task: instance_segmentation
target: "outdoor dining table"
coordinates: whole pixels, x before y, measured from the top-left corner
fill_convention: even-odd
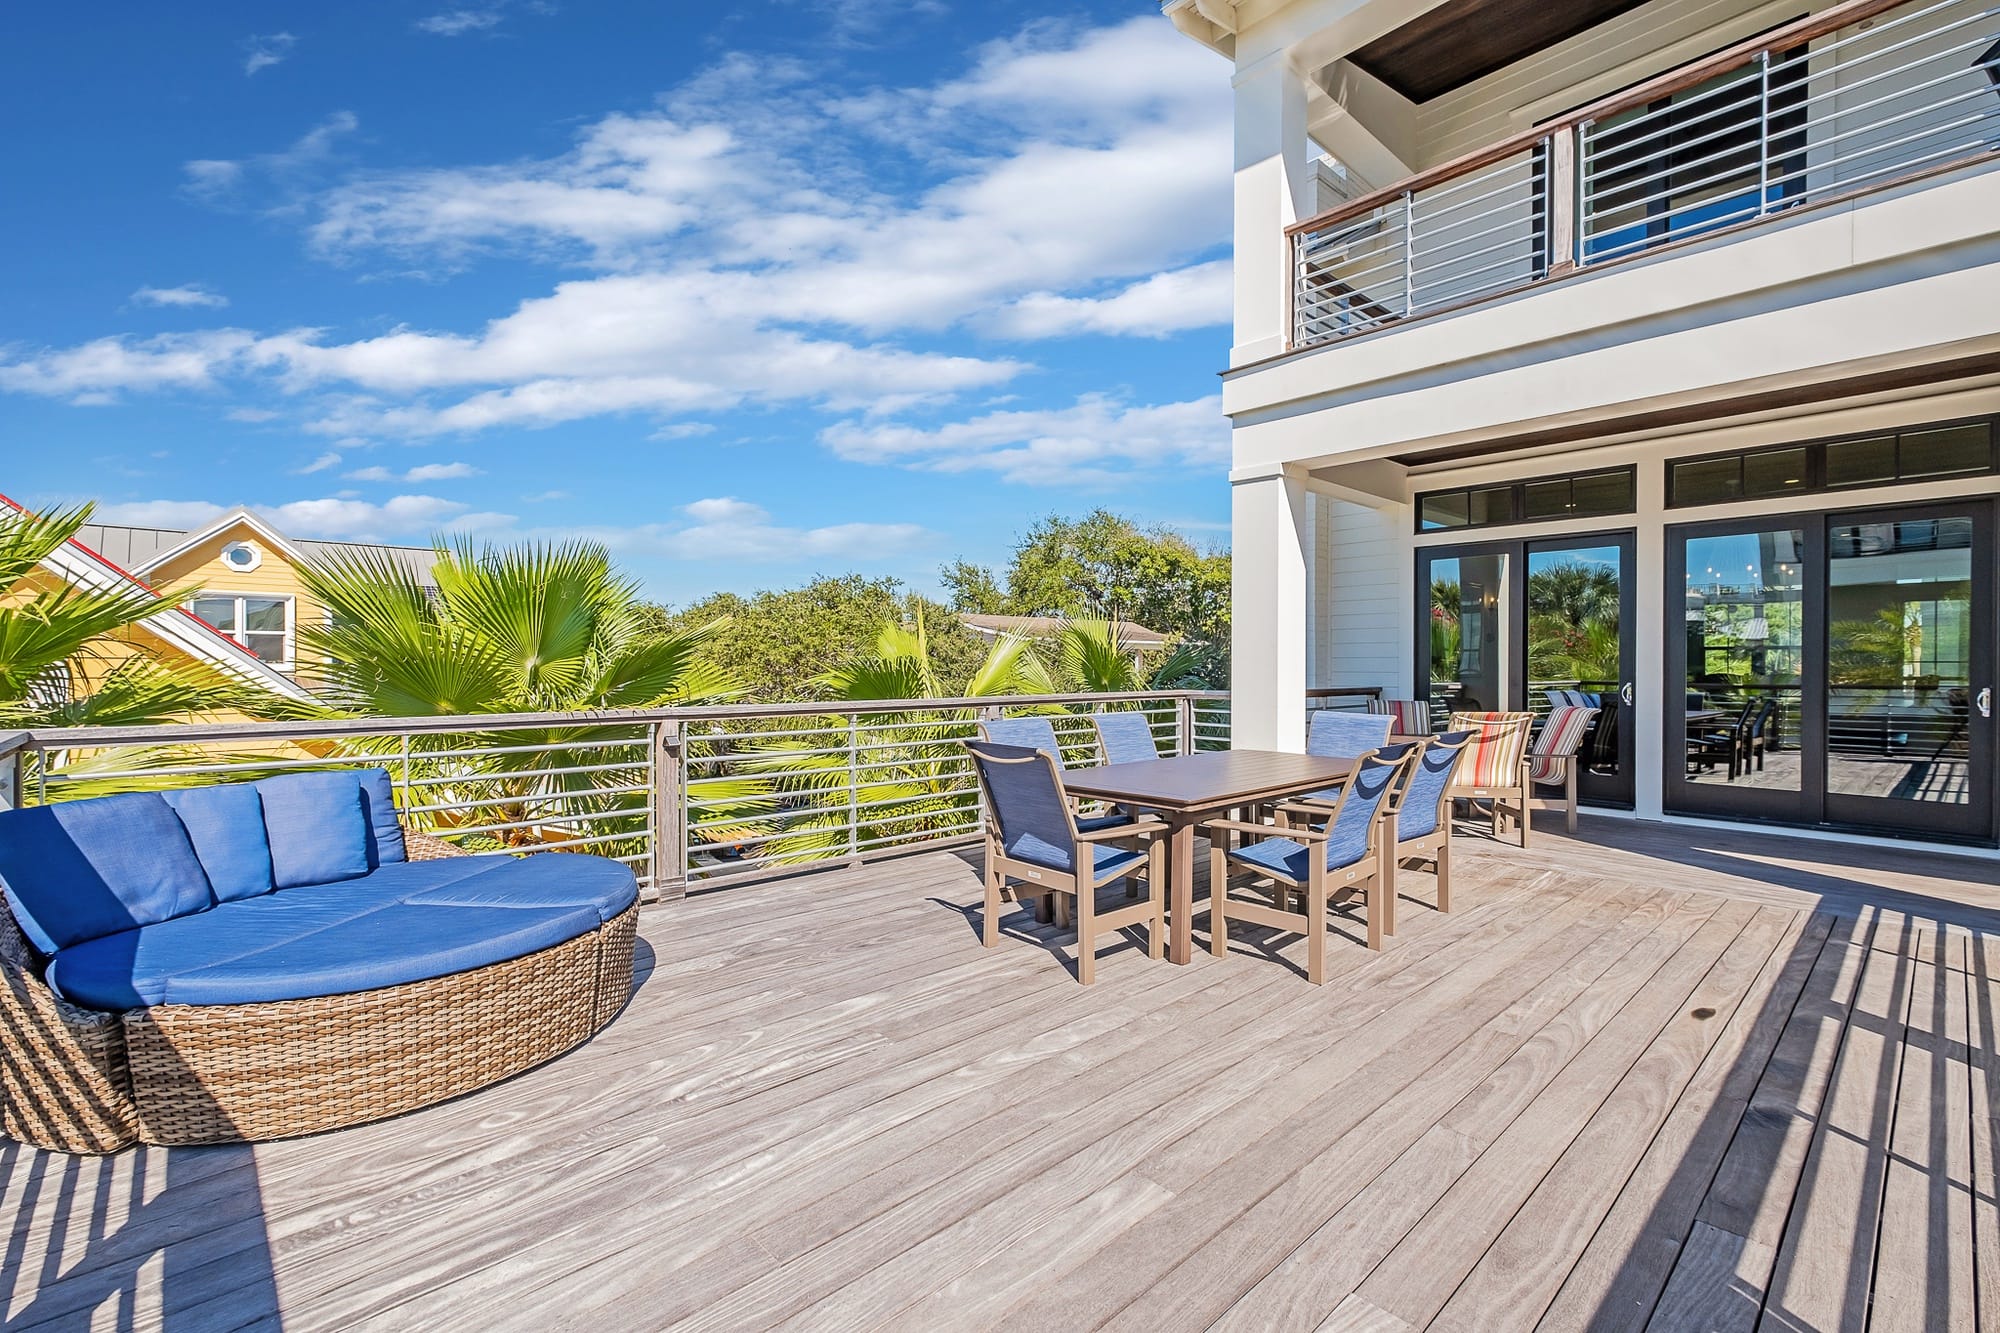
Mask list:
[[[1159,817],[1169,827],[1169,889],[1170,923],[1168,957],[1175,963],[1187,964],[1192,958],[1192,919],[1194,912],[1194,834],[1199,823],[1235,808],[1269,803],[1341,783],[1353,772],[1354,760],[1255,750],[1206,751],[1164,759],[1069,770],[1063,777],[1069,794],[1143,810]]]

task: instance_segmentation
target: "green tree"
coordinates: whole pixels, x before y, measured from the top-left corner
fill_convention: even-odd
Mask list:
[[[959,613],[995,615],[1007,613],[1008,597],[991,568],[958,558],[942,567],[940,577],[948,591],[950,608]]]
[[[737,694],[730,673],[701,659],[700,649],[721,627],[712,622],[662,633],[648,623],[633,581],[615,570],[604,547],[588,542],[478,549],[462,541],[437,547],[432,591],[384,554],[364,548],[300,569],[301,581],[330,611],[328,623],[301,627],[301,639],[328,659],[320,692],[333,711],[364,716],[463,716],[523,712],[572,712],[713,702]],[[480,732],[474,722],[464,732],[410,737],[411,769],[436,804],[472,805],[468,823],[514,825],[501,839],[514,846],[546,838],[552,828],[576,832],[579,819],[594,838],[630,833],[636,850],[647,795],[630,790],[647,755],[631,724],[571,724]],[[706,792],[709,801],[755,807],[759,794],[753,783],[734,790]]]
[[[1230,558],[1226,552],[1203,552],[1178,533],[1166,527],[1145,528],[1101,508],[1079,519],[1051,516],[1040,521],[1018,542],[1006,577],[1008,613],[1129,620],[1166,633],[1212,643],[1226,642],[1229,628]]]

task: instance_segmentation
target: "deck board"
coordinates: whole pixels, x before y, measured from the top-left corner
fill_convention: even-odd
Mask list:
[[[0,1320],[9,1328],[225,1329],[667,1327],[1569,1329],[1972,1326],[2000,1300],[2000,868],[1989,861],[1586,817],[1579,837],[1540,832],[1528,853],[1468,831],[1457,852],[1453,914],[1437,914],[1430,878],[1406,871],[1393,946],[1376,955],[1346,937],[1330,946],[1328,984],[1307,985],[1296,939],[1240,929],[1227,956],[1172,967],[1129,943],[1102,958],[1095,987],[1075,984],[1064,935],[1012,909],[1000,949],[979,946],[980,877],[964,855],[940,852],[701,896],[642,915],[641,981],[627,1012],[585,1049],[484,1092],[375,1126],[284,1143],[68,1159],[0,1143]]]

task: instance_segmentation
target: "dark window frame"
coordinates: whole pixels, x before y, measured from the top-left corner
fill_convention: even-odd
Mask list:
[[[1885,487],[1898,487],[2000,474],[2000,415],[1983,415],[1859,432],[1806,441],[1793,441],[1742,449],[1675,457],[1663,460],[1667,510],[1701,508],[1715,505],[1786,498],[1815,494],[1840,494]],[[1739,489],[1742,475],[1741,462],[1749,458],[1803,450],[1807,458],[1803,485],[1765,494],[1732,496],[1722,499],[1683,500],[1677,493],[1676,470],[1686,465],[1738,460]],[[1987,466],[1952,472],[1932,472],[1905,476],[1902,461],[1904,437],[1976,425],[1987,427]],[[1828,479],[1827,450],[1840,445],[1886,438],[1893,442],[1895,476],[1838,483]]]
[[[1416,534],[1455,533],[1518,525],[1535,525],[1571,520],[1607,518],[1637,513],[1637,465],[1626,465],[1571,473],[1560,473],[1481,484],[1470,484],[1415,494],[1412,507]],[[1577,482],[1620,475],[1626,480],[1628,500],[1622,507],[1580,510],[1574,508],[1574,487]],[[1571,484],[1571,503],[1564,513],[1528,516],[1526,508],[1527,489],[1558,482]],[[1467,521],[1461,524],[1426,525],[1424,512],[1427,501],[1450,496],[1463,497]],[[1498,491],[1507,493],[1509,500],[1506,516],[1471,522],[1471,495]]]

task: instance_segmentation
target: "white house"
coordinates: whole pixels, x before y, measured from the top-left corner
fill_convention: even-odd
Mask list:
[[[1235,734],[1242,745],[1298,747],[1308,685],[1375,685],[1446,708],[1547,709],[1550,690],[1579,690],[1603,703],[1585,797],[1647,817],[1695,814],[1995,846],[1995,431],[2000,392],[2000,14],[1970,0],[1826,3],[1747,0],[1167,0],[1166,15],[1235,65],[1235,343],[1223,393],[1233,429]]]

